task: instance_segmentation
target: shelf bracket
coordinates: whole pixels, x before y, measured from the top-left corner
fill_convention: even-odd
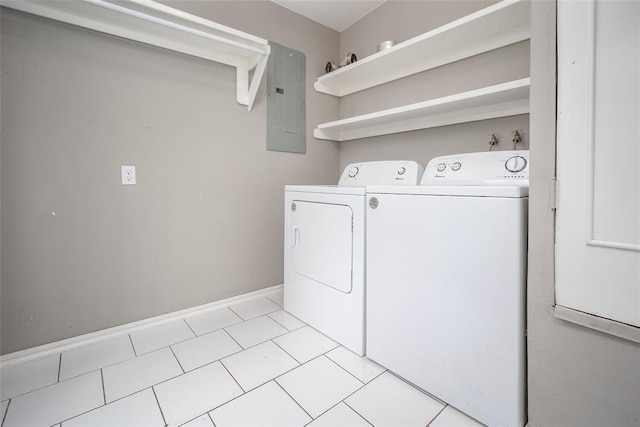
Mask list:
[[[270,46],[266,46],[266,53],[258,62],[253,71],[253,75],[251,78],[249,69],[238,67],[237,70],[237,102],[242,105],[247,105],[249,111],[251,111],[257,94],[258,89],[262,80],[266,67],[270,53]]]

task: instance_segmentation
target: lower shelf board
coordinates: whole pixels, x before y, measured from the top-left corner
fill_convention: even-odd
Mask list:
[[[529,113],[529,96],[530,78],[517,80],[435,99],[318,125],[314,132],[314,138],[336,141],[343,141],[415,130],[516,115]]]

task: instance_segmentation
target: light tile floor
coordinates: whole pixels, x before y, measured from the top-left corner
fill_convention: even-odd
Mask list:
[[[263,297],[201,314],[193,315],[132,333],[20,364],[7,366],[0,371],[0,416],[2,427],[169,426],[208,427],[241,426],[390,426],[477,427],[481,424],[405,382],[370,360],[356,355],[282,310],[282,292],[278,291]]]

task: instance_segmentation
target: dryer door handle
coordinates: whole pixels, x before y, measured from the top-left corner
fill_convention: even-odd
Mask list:
[[[297,226],[293,226],[291,230],[291,232],[290,243],[292,247],[297,247],[300,241],[300,230]]]

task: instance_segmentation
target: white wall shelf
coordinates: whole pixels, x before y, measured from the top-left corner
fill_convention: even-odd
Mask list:
[[[340,97],[469,57],[528,39],[530,35],[530,5],[528,0],[505,0],[433,30],[398,44],[393,47],[370,56],[318,78],[314,85],[316,91]]]
[[[529,113],[529,94],[530,78],[518,80],[413,104],[318,125],[314,132],[314,138],[336,141],[343,141],[454,124]]]
[[[1,2],[2,6],[58,21],[131,40],[235,67],[237,71],[237,101],[251,110],[260,82],[264,73],[270,50],[267,40],[251,35],[149,0],[133,0],[115,3],[103,0],[35,1],[15,1],[9,0]],[[253,78],[249,78],[253,70]]]

